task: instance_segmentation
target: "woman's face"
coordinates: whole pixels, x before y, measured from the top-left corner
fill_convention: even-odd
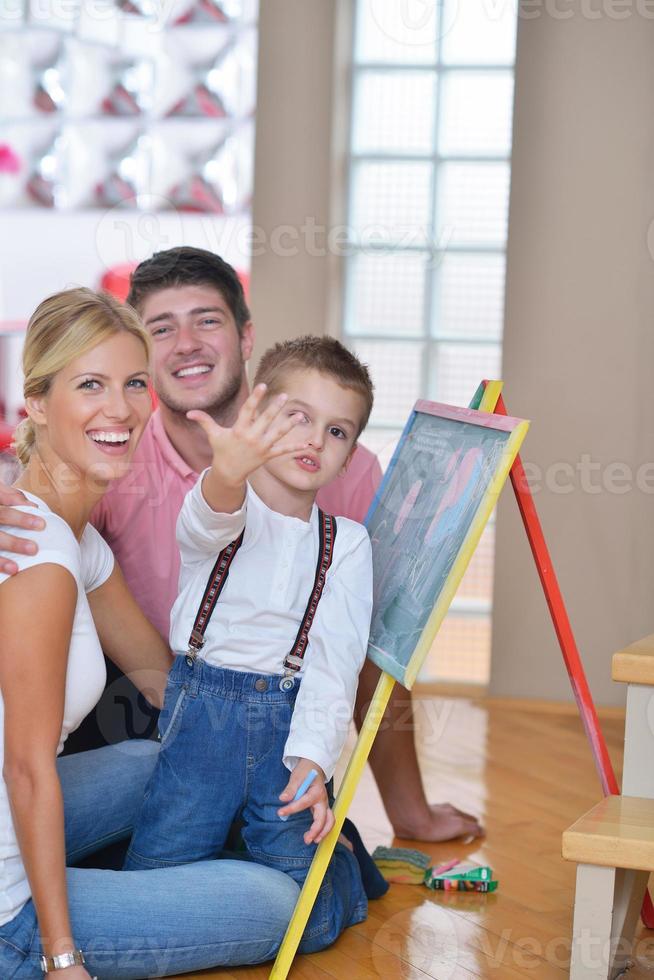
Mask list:
[[[92,477],[102,483],[124,475],[151,412],[151,398],[147,387],[149,375],[146,353],[142,343],[134,336],[126,332],[120,332],[75,359],[55,376],[47,396],[33,400],[36,411],[29,411],[38,427],[39,450],[44,458],[46,450],[51,466],[62,462],[70,472]]]

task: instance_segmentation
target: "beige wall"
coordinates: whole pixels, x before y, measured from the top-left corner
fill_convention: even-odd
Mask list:
[[[349,58],[347,0],[264,0],[260,8],[260,40],[253,224],[263,246],[255,240],[252,267],[252,307],[258,335],[257,351],[259,355],[270,343],[305,332],[322,333],[329,329],[339,302],[334,277],[338,275],[338,264],[326,254],[326,228],[337,219],[333,194],[334,178],[343,161],[342,143],[347,129],[340,115],[343,89],[347,87],[347,63]]]
[[[610,681],[610,656],[615,649],[654,629],[654,486],[650,466],[648,494],[635,488],[624,493],[610,492],[613,463],[624,462],[634,474],[641,463],[654,459],[654,263],[646,239],[654,214],[654,119],[649,96],[654,90],[654,22],[632,13],[626,20],[583,18],[578,0],[559,9],[575,8],[575,15],[566,21],[547,16],[520,22],[519,30],[504,356],[507,404],[511,412],[534,419],[523,456],[573,488],[568,494],[544,489],[535,497],[597,704],[619,702],[624,692]],[[500,695],[569,698],[569,686],[513,499],[507,494],[501,504],[498,523],[491,693]],[[557,464],[577,465],[585,454],[597,468],[587,474],[585,490],[578,472],[571,479]]]
[[[535,496],[597,703],[615,703],[623,692],[609,680],[611,651],[654,628],[654,494],[635,489],[623,494],[605,489],[619,474],[610,464],[624,462],[634,471],[654,455],[654,265],[646,239],[654,214],[654,116],[648,102],[654,87],[654,22],[635,13],[635,2],[626,20],[582,17],[582,0],[572,0],[555,8],[575,15],[565,20],[544,14],[529,20],[521,18],[519,30],[504,362],[509,410],[534,420],[523,455],[553,481],[566,482],[573,492],[559,494],[544,486]],[[343,97],[348,81],[347,0],[266,0],[261,4],[258,123],[255,175],[254,223],[267,242],[253,258],[252,305],[259,338],[257,352],[280,337],[329,330],[338,311],[338,263],[324,255],[310,255],[301,229],[308,217],[322,227],[340,219],[331,190],[342,182]],[[497,695],[568,699],[571,691],[513,500],[508,492],[499,507],[491,692]],[[591,467],[585,477],[574,469],[586,456]],[[287,226],[296,237],[273,240]],[[572,477],[557,465],[573,466]]]

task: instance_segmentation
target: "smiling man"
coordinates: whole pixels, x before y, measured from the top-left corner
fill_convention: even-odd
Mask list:
[[[113,550],[138,604],[164,637],[168,637],[171,607],[177,595],[180,560],[175,538],[176,522],[185,496],[212,461],[212,451],[203,429],[186,418],[187,410],[202,409],[222,426],[231,426],[249,393],[246,366],[254,346],[254,329],[239,278],[231,266],[209,251],[182,246],[155,254],[135,269],[127,302],[137,309],[153,339],[153,381],[159,404],[134,455],[130,474],[112,485],[91,518]],[[397,685],[389,709],[389,724],[381,727],[370,760],[389,818],[398,836],[434,841],[482,833],[476,819],[448,804],[430,805],[425,797],[417,761],[412,726],[406,723],[411,711],[410,695]],[[358,445],[345,474],[320,490],[316,501],[325,512],[363,522],[382,475],[378,461],[370,451]],[[365,664],[360,679],[355,718],[360,723],[373,694],[380,672],[370,661]],[[0,493],[0,515],[5,523],[18,524],[23,515],[9,519],[2,505],[16,502]],[[11,551],[11,541],[5,536],[0,545]]]

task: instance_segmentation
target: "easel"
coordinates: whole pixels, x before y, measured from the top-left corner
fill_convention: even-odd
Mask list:
[[[614,772],[565,605],[519,453],[510,465],[509,474],[525,529],[581,718],[589,743],[604,795],[620,794],[619,786]],[[344,776],[334,807],[335,826],[329,836],[319,845],[276,960],[268,980],[283,980],[287,977],[309,916],[377,732],[382,720],[396,680],[383,671]],[[486,380],[479,386],[469,408],[508,416],[502,395],[503,382]],[[644,925],[654,929],[654,905],[647,891],[641,912]],[[466,557],[464,568],[471,555],[472,551]]]
[[[335,823],[334,828],[318,847],[276,960],[269,975],[269,980],[283,980],[287,977],[355,792],[396,681],[390,674],[383,670],[351,756],[333,808]],[[529,424],[523,421],[512,436],[505,455],[478,511],[469,532],[415,649],[411,662],[419,663],[428,651],[447,611],[501,491]],[[478,405],[471,406],[479,411],[492,413],[501,392],[502,382],[489,382],[485,389],[479,393]],[[412,673],[409,667],[407,687],[412,686],[417,668]],[[376,505],[377,497],[367,517],[367,522]]]
[[[601,729],[583,666],[540,522],[522,463],[518,454],[510,471],[510,478],[541,583],[581,718],[589,743],[604,796],[620,794],[620,790]],[[470,407],[475,408],[492,403],[495,382],[483,381],[476,393]],[[654,908],[650,894],[646,891],[641,913],[643,922],[649,929],[654,928]],[[507,414],[500,388],[492,408],[486,409],[499,414]]]

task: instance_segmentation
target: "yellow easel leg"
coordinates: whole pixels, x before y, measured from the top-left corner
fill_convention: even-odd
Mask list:
[[[335,821],[334,828],[318,847],[278,954],[268,980],[285,980],[288,974],[333,852],[373,743],[396,681],[388,674],[383,671],[365,718],[354,750],[348,764],[333,810]]]
[[[486,386],[482,399],[479,406],[479,411],[484,411],[489,413],[493,413],[496,407],[499,398],[503,388],[503,381],[489,381]]]

